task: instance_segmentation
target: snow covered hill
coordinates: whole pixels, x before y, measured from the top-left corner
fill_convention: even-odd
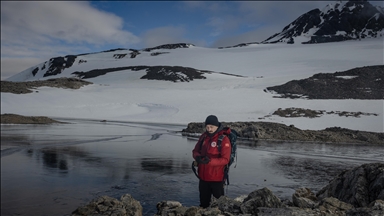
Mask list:
[[[63,57],[55,67],[51,67],[54,59],[40,64],[9,78],[10,81],[28,81],[64,77],[80,77],[81,72],[85,74],[96,69],[110,71],[91,78],[82,78],[93,83],[76,90],[47,87],[38,87],[34,93],[24,94],[1,93],[1,113],[11,113],[23,115],[122,121],[171,123],[185,125],[190,122],[202,122],[208,114],[216,114],[221,121],[265,121],[282,123],[288,125],[292,124],[301,129],[322,129],[335,126],[364,131],[383,132],[383,100],[319,100],[276,98],[272,92],[264,91],[268,87],[283,84],[292,80],[308,78],[319,73],[333,73],[359,67],[375,65],[383,65],[383,41],[381,38],[318,44],[256,44],[248,46],[226,49],[203,48],[191,45],[174,48],[177,44],[170,47],[165,46],[158,49],[142,50],[119,49],[103,52]],[[167,68],[187,67],[204,77],[200,79],[173,80],[144,79],[148,68],[165,67],[157,71],[167,73]],[[291,119],[272,114],[279,109],[293,108],[322,110],[324,114],[315,118],[296,117]],[[355,117],[341,116],[330,114],[344,111],[370,113],[370,115]],[[177,74],[175,70],[171,73]]]
[[[358,1],[355,0],[351,1],[339,1],[329,4],[321,10],[317,9],[312,10],[304,14],[284,28],[281,32],[271,36],[262,43],[275,43],[279,42],[290,43],[319,43],[359,39],[366,38],[375,38],[384,36],[384,17],[383,8],[378,6],[374,7],[366,0],[362,0]]]

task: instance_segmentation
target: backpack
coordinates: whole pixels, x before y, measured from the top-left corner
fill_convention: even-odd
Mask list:
[[[229,139],[231,146],[231,151],[229,163],[226,166],[224,170],[224,177],[223,182],[227,181],[228,186],[229,184],[229,174],[228,176],[230,166],[232,165],[236,157],[236,163],[237,161],[237,148],[236,141],[239,134],[238,133],[238,132],[232,129],[231,130],[230,134],[227,135]],[[221,151],[221,145],[222,141],[226,135],[220,135],[218,139],[217,146],[220,153]],[[196,172],[196,170],[194,166],[194,163],[192,163],[192,169],[197,177],[199,178]],[[205,137],[203,137],[200,142],[200,150],[202,146],[205,138]],[[225,129],[229,128],[227,127],[223,128]]]

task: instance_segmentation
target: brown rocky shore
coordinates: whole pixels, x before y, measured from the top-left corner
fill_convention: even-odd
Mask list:
[[[45,86],[50,87],[61,88],[78,89],[85,85],[93,84],[90,82],[75,78],[68,78],[64,77],[62,78],[56,78],[45,80],[44,80],[21,82],[1,81],[1,92],[7,92],[15,94],[25,94],[39,91],[34,90],[39,87]]]
[[[302,130],[292,125],[288,126],[280,123],[264,122],[222,122],[223,125],[235,130],[239,134],[238,138],[244,140],[260,140],[283,141],[317,142],[334,143],[350,143],[371,144],[384,145],[384,133],[367,132],[336,127],[327,128],[323,130]],[[182,134],[188,136],[197,136],[205,130],[202,122],[194,122],[188,124],[187,128],[182,130]]]
[[[25,116],[13,114],[1,114],[1,124],[47,124],[58,123],[62,123],[64,122],[57,121],[47,117],[43,116]]]
[[[245,196],[233,199],[223,196],[218,199],[213,199],[210,206],[206,209],[195,206],[189,207],[183,206],[179,201],[162,201],[157,204],[157,212],[155,216],[227,216],[238,215],[249,216],[253,215],[262,216],[341,216],[380,216],[384,215],[384,163],[371,163],[359,166],[341,173],[328,184],[315,194],[309,188],[297,188],[295,192],[292,196],[292,200],[281,200],[276,196],[267,188],[258,189]],[[72,216],[95,215],[117,215],[126,216],[130,215],[139,216],[143,215],[143,209],[139,201],[135,200],[130,194],[124,194],[119,200],[115,198],[104,196],[99,197],[93,200],[88,204],[80,207],[72,212]]]

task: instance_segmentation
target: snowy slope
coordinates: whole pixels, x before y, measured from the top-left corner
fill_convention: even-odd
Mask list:
[[[114,72],[86,80],[95,83],[77,90],[44,87],[38,88],[36,93],[24,94],[1,93],[1,113],[11,113],[34,116],[39,115],[54,117],[79,118],[106,120],[171,123],[176,124],[186,124],[190,122],[203,121],[208,114],[216,114],[221,121],[266,121],[283,123],[287,125],[292,124],[301,129],[322,129],[335,126],[366,131],[383,132],[383,100],[314,100],[273,98],[274,94],[263,91],[266,87],[283,84],[291,80],[307,78],[317,73],[332,73],[358,67],[374,65],[383,65],[383,41],[379,39],[367,39],[360,41],[350,41],[321,44],[257,44],[245,47],[225,49],[216,49],[191,46],[187,48],[152,50],[148,52],[142,51],[134,58],[129,57],[130,50],[118,50],[77,56],[71,67],[66,68],[56,75],[44,77],[48,64],[43,70],[43,63],[20,73],[7,80],[22,81],[74,76],[73,72],[107,68],[146,65],[153,66],[160,65],[192,67],[197,69],[241,75],[246,77],[230,76],[218,73],[206,74],[207,79],[198,79],[188,82],[176,82],[140,79],[146,71],[123,70]],[[376,115],[362,116],[358,118],[327,115],[317,118],[282,118],[271,114],[279,108],[290,108],[288,107],[305,108],[315,110],[375,113]],[[124,58],[116,58],[116,54],[127,54]],[[35,76],[31,75],[37,66],[39,69]],[[164,52],[153,57],[153,52]]]
[[[374,7],[367,1],[361,0],[363,1],[337,1],[330,3],[322,9],[314,9],[304,14],[288,25],[280,32],[273,35],[264,41],[262,43],[276,43],[280,42],[287,43],[321,43],[369,38],[379,38],[384,36],[384,9],[379,6]]]

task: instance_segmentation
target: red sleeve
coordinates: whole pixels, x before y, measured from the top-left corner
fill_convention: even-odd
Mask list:
[[[222,141],[221,146],[221,157],[217,158],[211,158],[209,165],[214,166],[221,166],[226,165],[229,163],[230,159],[231,149],[231,145],[228,137],[226,136],[225,136]]]
[[[200,152],[200,147],[201,149],[200,144],[201,140],[204,139],[203,136],[203,134],[202,134],[196,144],[192,152],[192,155],[195,160],[196,158],[196,157],[201,155]]]

